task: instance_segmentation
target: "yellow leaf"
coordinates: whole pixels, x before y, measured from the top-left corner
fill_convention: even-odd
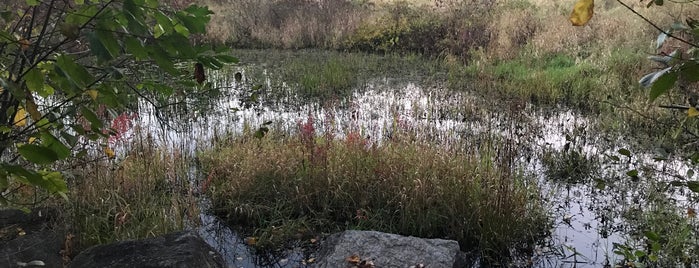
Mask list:
[[[699,111],[695,108],[694,107],[690,107],[687,111],[688,116],[691,117],[695,117],[699,115]]]
[[[586,24],[593,16],[594,4],[594,0],[578,0],[574,6],[574,8],[571,14],[569,19],[574,26],[582,26]]]
[[[105,153],[110,159],[115,157],[115,153],[112,149],[108,147],[104,147],[104,151]]]
[[[96,90],[87,90],[87,92],[86,93],[93,99],[91,100],[96,100],[98,95],[98,91]]]
[[[34,137],[29,137],[28,142],[30,144],[31,144],[37,139]]]
[[[19,108],[16,113],[14,119],[13,125],[18,127],[22,127],[26,126],[27,122],[26,117],[26,113],[24,109],[23,108]]]

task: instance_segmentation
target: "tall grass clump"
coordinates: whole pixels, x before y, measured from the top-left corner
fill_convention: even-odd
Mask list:
[[[459,242],[463,250],[481,252],[486,259],[509,256],[512,249],[529,247],[549,226],[538,198],[537,188],[524,175],[497,167],[491,154],[473,155],[456,150],[446,150],[437,146],[404,140],[397,136],[379,146],[371,143],[357,132],[349,132],[344,139],[337,139],[330,134],[316,135],[313,121],[310,117],[307,122],[299,123],[299,133],[292,136],[255,139],[248,135],[231,139],[200,155],[203,169],[210,174],[208,193],[213,201],[215,213],[257,239],[257,246],[279,245],[291,238],[310,233],[314,234],[352,229],[375,230],[422,237],[455,239]]]
[[[64,206],[66,224],[77,238],[79,249],[93,245],[129,239],[138,239],[156,236],[175,231],[183,230],[188,219],[197,219],[197,207],[186,178],[187,171],[185,159],[179,153],[158,147],[149,138],[138,142],[121,157],[117,159],[100,159],[79,163],[80,168],[73,171],[74,177],[71,181],[69,200]]]
[[[515,58],[497,61],[482,67],[479,73],[475,74],[475,79],[461,82],[458,77],[450,77],[450,87],[461,90],[467,90],[479,92],[487,96],[495,96],[501,99],[520,99],[542,107],[553,107],[564,106],[584,111],[598,112],[600,102],[608,92],[597,90],[604,85],[599,79],[603,72],[600,68],[592,64],[584,62],[580,63],[576,62],[574,58],[566,54],[552,54],[532,59],[530,54],[523,54]]]

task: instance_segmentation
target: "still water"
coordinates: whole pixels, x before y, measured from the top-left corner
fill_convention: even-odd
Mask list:
[[[415,139],[445,146],[466,146],[478,142],[483,135],[498,135],[518,152],[512,168],[525,171],[539,184],[541,194],[554,224],[549,237],[539,243],[532,255],[513,265],[529,265],[537,267],[600,267],[614,264],[624,258],[614,253],[614,243],[627,243],[629,226],[623,216],[629,210],[643,206],[643,185],[624,174],[636,166],[644,165],[673,173],[684,172],[689,168],[678,161],[655,162],[652,154],[637,153],[631,158],[612,159],[626,143],[622,139],[605,137],[594,132],[595,119],[564,108],[544,111],[525,103],[516,105],[516,109],[499,109],[491,101],[463,92],[451,92],[438,82],[425,83],[392,77],[376,77],[359,84],[351,95],[332,102],[302,99],[294,95],[292,86],[283,81],[263,64],[253,63],[210,75],[214,88],[220,89],[220,94],[202,109],[189,109],[186,116],[173,116],[166,111],[157,111],[144,102],[135,122],[160,145],[179,150],[193,156],[200,150],[210,147],[220,136],[241,134],[246,129],[255,129],[264,125],[279,133],[293,133],[298,130],[298,125],[312,117],[319,133],[330,131],[340,138],[351,131],[357,131],[378,146],[398,129],[409,129],[416,134]],[[295,267],[301,264],[305,256],[298,250],[272,260],[256,256],[245,245],[242,238],[213,216],[203,213],[198,230],[207,241],[223,255],[231,267]],[[551,172],[550,159],[569,157],[571,151],[582,157],[593,169],[576,172]],[[254,101],[249,97],[254,86],[251,80],[262,81],[263,88],[275,88],[290,92],[284,97],[256,94]],[[668,196],[680,207],[690,204],[684,193],[676,192]],[[202,176],[194,167],[190,178],[196,185]],[[201,203],[204,213],[209,206],[208,201],[202,197]],[[239,80],[231,78],[237,72],[243,77]],[[253,76],[252,68],[263,69]]]

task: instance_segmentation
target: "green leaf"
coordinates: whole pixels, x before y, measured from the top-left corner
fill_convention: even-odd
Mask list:
[[[65,199],[68,197],[64,193],[68,191],[67,185],[61,173],[53,171],[54,172],[41,172],[42,180],[43,178],[43,183],[40,185],[52,193],[56,193],[60,195]]]
[[[123,4],[124,13],[128,22],[127,25],[128,32],[133,34],[140,35],[144,35],[148,33],[148,29],[144,20],[143,7],[138,5],[132,0],[125,0]]]
[[[39,69],[35,68],[33,68],[28,71],[24,77],[27,87],[31,92],[36,92],[43,91],[44,78]]]
[[[26,0],[26,4],[30,6],[37,6],[39,4],[39,0]]]
[[[93,32],[87,35],[90,46],[90,52],[97,57],[100,62],[104,62],[113,59],[104,45],[101,41],[97,34]]]
[[[617,156],[613,155],[607,155],[605,154],[606,157],[615,162],[619,162],[620,160],[621,159]]]
[[[157,46],[153,46],[150,50],[150,54],[153,58],[158,66],[170,74],[176,76],[178,73],[177,69],[175,69],[174,64],[172,61],[170,56],[161,48]]]
[[[103,126],[102,122],[93,111],[86,107],[81,107],[81,112],[82,116],[86,118],[91,124],[91,129],[94,131],[99,133]]]
[[[237,63],[239,62],[238,58],[229,55],[222,54],[218,55],[217,55],[213,57],[221,62],[229,64],[234,63],[232,64]]]
[[[173,30],[173,23],[171,19],[165,14],[162,12],[158,10],[157,9],[155,13],[153,13],[157,23],[155,24],[154,29],[154,37],[158,38],[159,37],[164,34],[168,34],[172,32]]]
[[[695,61],[691,61],[684,64],[680,69],[680,74],[682,78],[688,82],[695,82],[699,81],[699,62]]]
[[[195,4],[196,5],[191,5],[184,10],[185,11],[197,17],[207,17],[212,14],[215,14],[205,6],[199,6]]]
[[[59,55],[56,59],[56,65],[60,70],[64,76],[76,86],[81,89],[84,89],[95,80],[84,67],[78,64],[70,57],[66,55]]]
[[[42,97],[46,98],[54,94],[55,92],[55,90],[52,86],[48,84],[44,84],[41,90],[38,90],[37,93]]]
[[[103,45],[104,46],[111,57],[111,58],[115,58],[119,56],[120,54],[121,48],[120,44],[116,38],[115,38],[113,33],[109,31],[99,30],[97,32],[96,30],[96,35],[99,39],[99,40]]]
[[[125,44],[125,49],[126,53],[130,53],[131,54],[137,59],[144,59],[148,57],[148,52],[137,38],[129,36],[130,37],[126,37]]]
[[[97,5],[83,5],[78,9],[66,15],[64,23],[68,26],[73,27],[77,30],[79,30],[79,27],[87,23],[92,18],[96,16],[99,10]]]
[[[67,141],[68,145],[71,146],[71,147],[76,145],[79,140],[78,137],[64,131],[61,131],[60,133],[62,138]]]
[[[158,38],[164,34],[165,34],[165,30],[161,24],[156,24],[153,29],[154,37],[157,38]]]
[[[47,131],[43,131],[41,134],[42,145],[51,150],[56,154],[59,159],[64,159],[70,156],[70,149],[54,136]]]
[[[645,233],[644,231],[644,236],[650,240],[653,241],[658,241],[660,240],[660,236],[656,233],[651,231],[646,231]]]
[[[638,171],[634,169],[635,170],[628,171],[626,174],[627,176],[632,177],[638,177]]]
[[[42,146],[31,144],[25,144],[18,147],[18,151],[21,156],[30,162],[42,165],[50,164],[60,159],[59,158],[54,151]]]
[[[214,14],[208,8],[195,5],[190,5],[186,10],[180,11],[175,14],[178,20],[184,24],[188,28],[191,33],[206,33],[206,26],[210,19],[210,14]]]
[[[264,137],[269,130],[269,128],[264,126],[261,126],[254,134],[254,138],[261,139]]]
[[[658,97],[663,94],[669,89],[673,87],[678,78],[677,72],[669,72],[662,75],[653,83],[651,88],[649,97],[650,101],[654,101]]]
[[[677,187],[686,185],[686,183],[682,181],[677,181],[677,180],[675,181],[671,181],[669,184],[672,186]]]
[[[210,56],[203,55],[198,57],[197,56],[197,60],[202,63],[205,67],[215,70],[217,70],[221,69],[224,65],[224,64],[215,58]]]
[[[174,30],[181,35],[185,37],[189,37],[190,34],[189,29],[181,24],[178,24],[174,26]]]
[[[699,181],[688,181],[687,183],[687,187],[692,191],[696,193],[699,193]]]
[[[627,157],[630,157],[631,155],[630,151],[624,148],[618,150],[618,153]]]
[[[33,171],[28,170],[21,166],[15,165],[1,165],[2,169],[6,171],[10,175],[11,175],[16,179],[26,184],[36,185],[40,185],[44,182],[40,175]]]

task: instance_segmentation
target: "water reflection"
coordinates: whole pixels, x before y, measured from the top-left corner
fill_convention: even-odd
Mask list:
[[[437,85],[424,85],[412,82],[398,83],[377,79],[364,85],[347,99],[330,104],[300,101],[291,93],[282,99],[261,94],[251,101],[246,68],[232,70],[244,75],[240,82],[223,75],[215,86],[224,89],[218,99],[205,110],[189,113],[185,116],[164,115],[143,102],[137,124],[159,145],[177,149],[192,156],[199,150],[207,149],[221,136],[241,134],[245,129],[256,128],[266,122],[272,121],[271,128],[280,133],[294,133],[298,124],[312,118],[319,133],[332,132],[337,138],[356,131],[377,145],[392,138],[397,130],[410,130],[416,142],[427,141],[449,147],[461,146],[463,150],[472,150],[482,135],[497,136],[515,149],[518,157],[512,168],[523,168],[536,177],[541,189],[541,196],[547,203],[556,224],[549,240],[538,246],[531,264],[540,267],[596,267],[615,264],[621,258],[613,253],[613,243],[624,243],[626,236],[619,232],[625,229],[621,213],[632,206],[642,189],[622,186],[618,191],[601,191],[589,177],[585,184],[548,178],[542,158],[545,152],[559,152],[570,149],[579,150],[582,155],[600,163],[608,163],[606,156],[615,155],[623,143],[606,141],[599,136],[590,133],[594,120],[571,111],[539,111],[526,104],[519,105],[516,110],[485,109],[484,100],[467,94],[450,92]],[[237,235],[214,217],[203,212],[199,231],[209,244],[221,252],[231,267],[251,267],[259,265],[259,260]],[[625,184],[619,181],[629,179],[618,175],[635,166],[642,164],[675,171],[688,169],[678,161],[662,164],[653,162],[650,155],[638,154],[634,163],[616,163],[604,166],[594,176],[605,179],[608,184]],[[305,257],[301,253],[292,251],[288,256],[282,257],[267,267],[297,267]],[[284,82],[275,81],[269,76],[264,80],[267,87],[289,87]],[[201,211],[206,211],[210,204],[203,198]],[[200,175],[193,175],[194,182],[200,180]]]

